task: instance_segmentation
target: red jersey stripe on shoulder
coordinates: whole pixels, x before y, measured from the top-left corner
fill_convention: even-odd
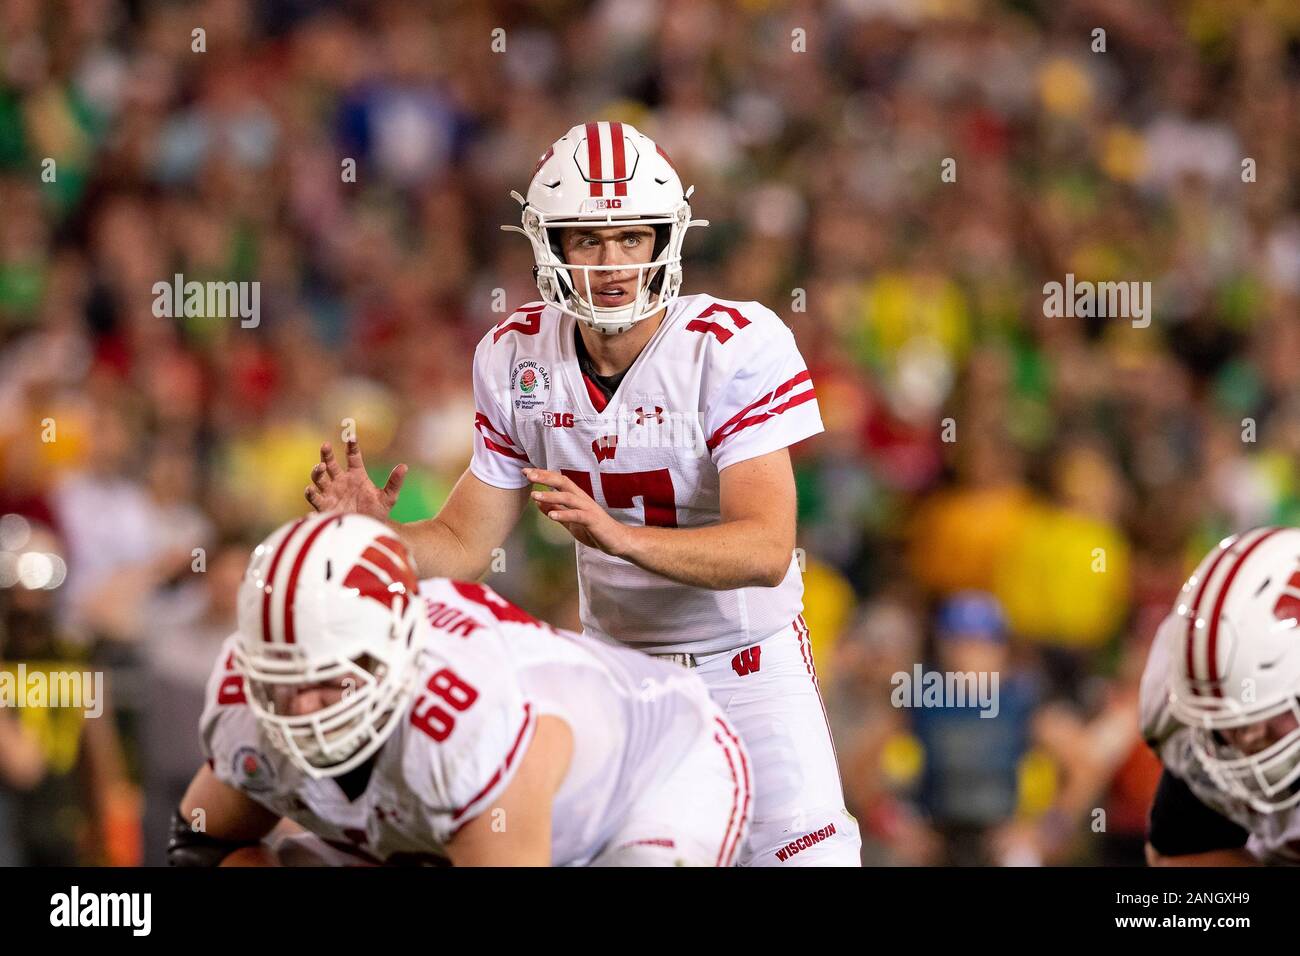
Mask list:
[[[485,436],[483,436],[484,446],[489,450],[508,458],[528,463],[529,459],[524,455],[509,448],[498,444]]]
[[[476,411],[475,423],[475,427],[481,431],[485,430],[489,432],[496,438],[503,442],[512,446],[515,444],[509,435],[494,427],[484,413]]]
[[[815,389],[810,389],[793,397],[780,405],[745,419],[734,425],[729,430],[721,429],[707,442],[707,447],[711,451],[728,438],[744,429],[764,422],[790,409],[816,399]]]
[[[710,448],[724,437],[724,433],[729,427],[737,424],[748,414],[758,408],[769,403],[804,382],[811,380],[811,373],[805,369],[770,392],[743,408],[717,429],[710,440]]]
[[[514,442],[504,433],[493,427],[487,417],[480,412],[476,412],[475,427],[479,432],[486,448],[505,457],[525,462],[529,461],[528,456],[517,449]]]

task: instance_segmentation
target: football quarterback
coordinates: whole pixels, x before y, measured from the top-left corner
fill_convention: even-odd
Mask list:
[[[531,243],[540,300],[522,307],[486,332],[472,362],[476,437],[471,464],[436,517],[395,527],[423,573],[477,580],[530,501],[575,539],[583,633],[670,658],[698,673],[746,742],[754,762],[755,816],[741,865],[860,865],[858,825],[845,810],[839,773],[802,615],[803,584],[795,553],[796,499],[788,447],[823,430],[811,376],[786,324],[761,303],[682,293],[682,245],[696,220],[676,168],[658,144],[624,122],[593,122],[573,127],[544,152],[534,169],[517,227]],[[356,442],[348,443],[346,468],[325,444],[305,494],[317,510],[347,510],[387,518],[407,469],[399,464],[381,490],[369,481]]]
[[[1300,609],[1300,528],[1266,527],[1228,538],[1207,555],[1184,585],[1173,609],[1158,629],[1141,683],[1142,732],[1165,766],[1151,812],[1147,856],[1150,863],[1165,865],[1228,865],[1262,863],[1300,863]]]
[[[384,524],[363,515],[324,514],[302,518],[279,529],[255,550],[239,592],[239,628],[224,646],[209,683],[200,736],[209,760],[194,779],[173,820],[169,859],[175,865],[217,865],[261,840],[284,818],[350,858],[376,864],[730,866],[745,837],[752,806],[749,759],[736,733],[699,680],[676,666],[545,625],[480,584],[438,579],[418,583],[405,548]]]

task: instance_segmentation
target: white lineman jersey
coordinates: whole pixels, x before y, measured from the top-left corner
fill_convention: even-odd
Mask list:
[[[788,447],[823,430],[811,378],[789,329],[772,311],[759,304],[695,295],[677,298],[609,401],[582,376],[575,343],[576,319],[539,302],[525,306],[490,331],[477,346],[473,372],[477,432],[470,469],[482,481],[503,489],[529,486],[522,470],[528,466],[562,472],[625,524],[684,528],[716,524],[720,519],[719,473],[730,465]],[[636,645],[647,651],[711,653],[740,648],[778,632],[802,611],[802,578],[793,555],[781,585],[718,591],[686,586],[580,543],[576,545],[582,621],[585,633]]]
[[[1166,770],[1184,782],[1200,802],[1249,832],[1246,850],[1262,862],[1277,864],[1300,864],[1300,806],[1266,814],[1256,810],[1246,802],[1230,795],[1217,786],[1196,757],[1190,731],[1175,719],[1169,705],[1174,651],[1170,646],[1176,634],[1172,629],[1161,628],[1150,650],[1140,689],[1140,711],[1143,737],[1155,750]]]
[[[215,775],[280,816],[293,820],[331,845],[379,863],[445,862],[445,845],[468,821],[487,813],[510,784],[542,715],[562,718],[573,732],[574,753],[552,809],[552,862],[557,865],[638,864],[731,865],[747,837],[752,805],[750,761],[737,735],[696,676],[672,664],[543,624],[480,584],[433,579],[420,584],[433,632],[421,653],[415,695],[394,734],[378,752],[363,792],[350,800],[337,779],[313,780],[264,743],[233,660],[234,635],[227,641],[210,680],[200,735]]]

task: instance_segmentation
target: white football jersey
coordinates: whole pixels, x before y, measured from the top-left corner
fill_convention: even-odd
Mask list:
[[[311,779],[265,743],[245,698],[243,678],[234,668],[234,636],[228,639],[209,682],[200,735],[211,767],[219,778],[277,814],[294,821],[332,845],[381,863],[444,861],[446,843],[464,824],[490,809],[509,784],[531,740],[539,715],[559,715],[574,732],[573,761],[553,805],[552,854],[555,865],[583,865],[595,857],[625,820],[636,799],[666,777],[702,739],[712,741],[717,712],[703,683],[687,669],[541,623],[481,584],[435,579],[420,584],[433,632],[421,654],[417,690],[406,717],[378,753],[364,791],[350,800],[336,779]]]
[[[1155,749],[1165,768],[1185,783],[1202,803],[1251,833],[1245,848],[1263,863],[1300,865],[1300,805],[1273,813],[1262,813],[1218,787],[1195,756],[1190,731],[1175,719],[1169,706],[1173,661],[1170,645],[1175,634],[1172,630],[1162,628],[1152,645],[1140,687],[1140,711],[1143,736]]]
[[[490,331],[477,346],[473,370],[477,435],[470,468],[479,479],[498,488],[528,487],[522,472],[527,466],[563,472],[624,524],[687,528],[717,524],[720,519],[719,472],[730,465],[787,447],[823,430],[811,377],[786,324],[760,303],[721,300],[707,295],[678,297],[608,402],[580,371],[575,342],[575,319],[539,302],[524,306]],[[579,543],[576,547],[582,623],[587,634],[637,645],[650,652],[719,652],[752,644],[787,626],[802,610],[802,581],[794,554],[781,585],[720,591],[685,586]]]

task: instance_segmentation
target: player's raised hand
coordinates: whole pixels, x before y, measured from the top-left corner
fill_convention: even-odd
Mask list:
[[[615,556],[622,556],[626,551],[631,529],[617,521],[572,480],[556,471],[529,468],[523,471],[524,476],[533,483],[550,486],[551,491],[533,491],[531,496],[543,514],[563,525],[578,542]]]
[[[363,514],[383,521],[397,501],[401,486],[408,469],[405,464],[399,464],[392,470],[383,489],[376,486],[367,475],[358,443],[353,440],[346,443],[347,467],[341,467],[335,459],[330,443],[323,443],[321,447],[321,461],[311,471],[311,484],[305,489],[305,497],[317,512],[338,511]]]

